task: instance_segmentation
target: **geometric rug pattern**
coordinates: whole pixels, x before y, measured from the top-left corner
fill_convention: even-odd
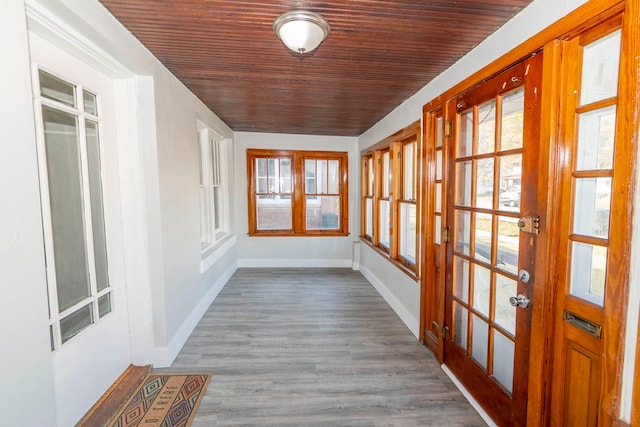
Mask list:
[[[211,374],[163,374],[161,375],[149,375],[139,388],[108,424],[112,427],[186,427],[190,425],[210,379]]]

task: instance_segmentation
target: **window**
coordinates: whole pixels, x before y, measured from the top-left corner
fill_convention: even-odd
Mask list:
[[[418,232],[420,228],[419,209],[420,178],[418,164],[420,154],[419,123],[417,122],[390,137],[363,153],[361,158],[362,224],[362,239],[383,253],[404,270],[415,276],[419,274]]]
[[[107,246],[103,206],[101,128],[101,119],[99,113],[100,96],[80,85],[69,82],[43,70],[38,70],[37,77],[38,94],[35,105],[39,111],[40,133],[38,138],[40,181],[41,188],[45,247],[47,261],[47,284],[49,300],[51,349],[56,350],[90,325],[98,322],[112,311],[112,290],[109,279]]]
[[[211,248],[224,237],[228,234],[228,203],[226,197],[226,171],[223,166],[228,162],[222,161],[226,156],[226,141],[203,124],[198,121],[199,170],[200,225],[201,247],[203,254],[209,254]]]
[[[348,235],[347,169],[348,157],[346,152],[289,151],[257,150],[251,148],[247,153],[249,217],[249,235]]]

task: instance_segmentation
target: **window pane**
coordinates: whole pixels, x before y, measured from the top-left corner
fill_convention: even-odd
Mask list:
[[[500,158],[500,194],[499,196],[500,208],[504,210],[514,211],[519,212],[521,188],[521,177],[522,157],[521,153],[516,155],[504,156]]]
[[[404,144],[404,199],[409,200],[415,199],[414,192],[413,184],[414,170],[414,151],[415,143],[409,144]]]
[[[76,107],[75,92],[75,86],[44,71],[39,70],[40,90],[41,96],[53,100],[57,101],[72,107]]]
[[[292,193],[292,178],[291,159],[287,158],[282,158],[284,159],[280,159],[280,182],[281,190],[280,188],[281,193]]]
[[[489,209],[493,209],[493,193],[494,171],[494,158],[488,158],[477,160],[476,165],[476,206]]]
[[[580,115],[579,124],[579,131],[577,161],[577,170],[588,170],[611,169],[613,162],[613,152],[615,132],[616,110],[615,106],[610,107],[585,113]]]
[[[442,147],[443,143],[443,119],[442,117],[438,117],[436,121],[436,147]]]
[[[468,322],[468,310],[461,305],[454,302],[454,334],[453,341],[464,350],[467,350]]]
[[[320,229],[325,230],[336,230],[340,228],[340,219],[339,215],[340,209],[340,196],[306,196],[306,228],[309,230],[316,230]]]
[[[502,97],[502,114],[501,137],[500,150],[506,150],[522,148],[523,144],[524,91],[525,90],[521,88]]]
[[[492,240],[492,214],[475,213],[475,231],[474,257],[479,260],[489,263],[491,262]]]
[[[368,194],[369,196],[373,196],[374,188],[374,168],[373,159],[371,156],[368,160],[368,171],[369,175],[368,190]]]
[[[104,295],[98,299],[99,317],[101,318],[105,316],[107,314],[111,312],[111,293],[107,293],[109,294]]]
[[[487,366],[488,342],[488,324],[479,317],[472,314],[472,347],[471,356],[482,368],[486,370]]]
[[[462,300],[463,302],[468,303],[469,301],[469,262],[459,257],[455,256],[454,259],[455,266],[454,275],[454,280],[455,286],[453,290],[454,296]]]
[[[512,392],[513,384],[514,362],[515,343],[494,329],[493,332],[493,354],[494,356],[492,370],[493,368],[493,377],[510,393]]]
[[[435,212],[437,213],[441,213],[442,211],[442,183],[436,183],[435,186]]]
[[[470,255],[470,220],[471,216],[470,212],[457,210],[455,212],[455,249],[456,251],[465,255]]]
[[[441,244],[441,227],[442,229],[441,222],[441,217],[439,216],[435,216],[434,235],[434,240],[435,244]]]
[[[389,197],[389,180],[391,179],[390,162],[390,156],[388,151],[383,153],[382,160],[382,197]]]
[[[270,195],[272,196],[261,195],[257,196],[256,204],[257,230],[290,230],[292,227],[292,217],[291,196]]]
[[[443,161],[443,157],[442,150],[438,150],[437,152],[436,150],[436,175],[435,179],[438,180],[442,180]]]
[[[89,284],[86,254],[79,147],[77,122],[75,116],[43,106],[43,115],[49,196],[50,201],[54,256],[59,311],[63,311],[89,296]]]
[[[400,255],[407,259],[409,261],[415,264],[416,260],[416,205],[413,204],[401,203],[400,216]]]
[[[366,218],[366,222],[365,231],[366,235],[370,237],[373,237],[373,200],[369,198],[365,200]]]
[[[201,249],[208,247],[211,243],[209,237],[209,210],[210,206],[209,201],[209,193],[210,187],[202,187],[202,185],[199,189],[200,209],[200,221],[201,243]]]
[[[603,302],[605,279],[607,256],[607,248],[577,242],[573,242],[572,247],[571,290],[571,294],[590,302],[602,306]]]
[[[316,163],[317,167],[316,184],[316,190],[318,194],[327,194],[327,160],[317,160]]]
[[[516,274],[518,270],[519,240],[520,231],[517,224],[518,220],[515,218],[499,216],[498,221],[497,252],[496,267],[512,273]]]
[[[582,84],[581,95],[581,105],[587,104],[616,96],[617,90],[621,31],[618,30],[584,47],[583,54]]]
[[[456,172],[457,176],[456,183],[456,197],[455,204],[463,206],[471,206],[471,193],[472,171],[472,161],[456,162]]]
[[[213,187],[213,195],[214,201],[213,205],[214,217],[214,230],[222,227],[221,210],[223,201],[222,198],[222,188],[218,187]]]
[[[103,205],[103,197],[101,173],[101,164],[100,145],[98,131],[98,124],[92,121],[86,120],[86,136],[89,182],[92,224],[93,232],[93,241],[95,261],[97,288],[99,292],[109,286],[108,279],[108,268]]]
[[[584,235],[604,238],[608,238],[609,230],[609,215],[611,199],[611,178],[584,178],[575,180],[574,232],[574,233]]]
[[[495,316],[495,322],[502,327],[515,336],[516,330],[516,307],[511,306],[509,301],[510,297],[517,295],[517,282],[498,273],[496,277]]]
[[[492,100],[478,107],[478,143],[477,154],[489,153],[495,151],[495,100]]]
[[[89,325],[93,323],[92,314],[92,305],[89,304],[60,320],[60,327],[62,338],[62,342],[63,344],[76,335]]]
[[[470,110],[460,115],[459,137],[457,143],[456,158],[471,156],[472,152],[473,130],[473,110]]]
[[[307,159],[305,161],[305,194],[317,194],[316,177],[316,161]]]
[[[339,173],[340,170],[339,165],[340,162],[337,160],[329,160],[328,163],[328,194],[340,194],[339,188],[339,184],[340,180]]]
[[[96,95],[93,94],[85,90],[83,90],[83,97],[84,111],[89,114],[96,115],[98,114],[97,107],[97,102]]]
[[[380,200],[379,205],[380,212],[379,213],[379,229],[380,243],[386,247],[390,247],[390,205],[389,201],[384,200]]]
[[[473,264],[474,268],[473,293],[473,307],[481,313],[488,317],[489,317],[490,302],[491,296],[491,271],[476,264]]]
[[[267,167],[268,189],[268,193],[280,193],[279,176],[279,159],[275,159],[271,158],[272,159],[267,159]]]
[[[256,173],[257,180],[256,184],[258,193],[267,193],[267,158],[260,158],[256,160],[256,165],[257,175]]]

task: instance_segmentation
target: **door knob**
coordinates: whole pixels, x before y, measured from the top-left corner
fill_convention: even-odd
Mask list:
[[[530,305],[530,301],[525,295],[521,294],[518,294],[520,295],[510,297],[509,301],[511,305],[515,307],[526,308]]]
[[[529,272],[527,270],[521,269],[519,272],[518,276],[520,281],[523,283],[528,283],[531,277]]]

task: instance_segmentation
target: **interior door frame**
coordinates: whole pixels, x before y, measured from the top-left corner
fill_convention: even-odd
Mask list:
[[[558,131],[559,101],[557,94],[562,83],[556,71],[562,55],[562,40],[626,10],[623,26],[623,37],[626,54],[622,56],[621,69],[624,80],[620,103],[627,102],[630,106],[624,113],[628,119],[621,134],[626,138],[628,149],[637,148],[640,111],[640,69],[638,65],[640,53],[640,24],[632,19],[640,13],[639,0],[591,0],[452,87],[423,106],[423,123],[427,123],[429,116],[447,101],[542,47],[545,53],[542,103],[543,113],[540,123],[540,139],[549,149],[541,148],[540,159],[550,166],[548,175],[539,177],[540,185],[553,186],[558,180],[558,172],[555,167],[563,153],[551,147],[557,147],[561,136]],[[550,421],[553,339],[555,332],[555,312],[554,295],[551,285],[544,289],[534,288],[535,303],[532,313],[532,323],[536,326],[531,335],[531,347],[538,349],[531,354],[528,393],[529,407],[527,418],[527,425],[547,425]],[[601,419],[608,425],[616,423],[620,415],[620,374],[617,360],[624,344],[624,333],[608,341],[604,356],[608,366],[604,367],[610,388],[604,397],[607,406]],[[432,284],[427,274],[422,274],[421,339],[425,343],[424,334],[429,304],[444,308],[444,304],[425,298]],[[623,303],[609,308],[607,315],[610,325],[625,325],[627,302]],[[557,202],[558,195],[548,194],[545,211],[539,210],[540,216],[555,217],[561,208]],[[640,401],[640,352],[637,356],[633,400],[637,405]],[[625,295],[628,289],[629,256],[619,268]],[[536,270],[536,275],[544,274],[546,283],[554,283],[558,271],[552,267],[540,272],[540,266]],[[546,244],[538,244],[537,250],[552,254],[556,248],[557,241],[548,238]],[[625,220],[628,225],[626,232],[631,232],[631,217],[628,213],[612,220]],[[636,155],[626,158],[627,168],[636,170]],[[631,413],[633,421],[640,420],[640,408],[633,407]],[[428,223],[430,213],[425,206],[424,223]],[[430,144],[425,128],[425,152]],[[548,232],[551,237],[556,228],[550,223]],[[634,186],[633,182],[629,184],[631,194]],[[429,240],[429,234],[424,232],[423,237]],[[626,250],[627,256],[630,249],[628,244]],[[427,240],[425,248],[431,243]]]

